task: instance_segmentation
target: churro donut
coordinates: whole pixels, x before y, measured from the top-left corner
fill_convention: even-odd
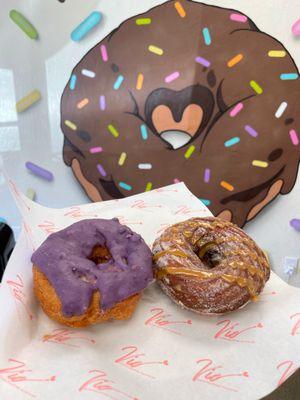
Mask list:
[[[56,233],[51,234],[35,252],[32,256],[35,293],[45,313],[51,318],[61,323],[75,327],[81,327],[113,319],[126,319],[130,318],[140,297],[141,292],[153,279],[151,251],[142,238],[126,226],[120,224],[116,218],[111,220],[97,219],[80,221]]]
[[[178,304],[192,311],[202,314],[221,314],[233,311],[243,306],[251,300],[255,300],[262,290],[270,274],[269,264],[263,252],[249,236],[236,225],[218,218],[208,217],[210,218],[193,218],[167,228],[160,237],[156,239],[153,245],[153,254],[155,275],[164,292]]]
[[[280,193],[287,194],[295,184],[300,156],[300,84],[298,69],[289,53],[280,42],[262,31],[245,15],[237,11],[186,0],[166,2],[124,22],[87,53],[74,68],[61,100],[61,125],[64,135],[64,160],[93,201],[124,197],[181,181],[185,182],[189,189],[207,205],[215,216],[220,216],[241,226],[253,218]]]

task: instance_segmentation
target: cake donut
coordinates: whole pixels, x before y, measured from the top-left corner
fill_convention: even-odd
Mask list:
[[[61,100],[61,127],[64,134],[64,162],[70,167],[92,201],[97,201],[124,197],[181,181],[216,215],[242,226],[254,217],[279,194],[289,193],[295,184],[300,156],[300,89],[299,72],[291,56],[280,42],[257,28],[253,21],[241,12],[186,0],[166,2],[124,22],[87,53],[73,70]]]
[[[160,237],[156,239],[153,245],[153,255],[155,275],[163,291],[174,301],[181,306],[195,312],[202,314],[222,314],[241,308],[251,300],[255,301],[269,278],[270,272],[269,264],[263,252],[249,236],[236,225],[218,218],[209,217],[207,218],[194,218],[176,224],[166,229]]]
[[[35,293],[45,313],[55,321],[74,327],[81,327],[113,319],[120,320],[130,318],[137,304],[141,292],[153,279],[151,251],[140,235],[136,234],[128,227],[120,224],[118,220],[115,218],[110,220],[98,219],[82,220],[58,232],[51,234],[32,255],[34,286]]]

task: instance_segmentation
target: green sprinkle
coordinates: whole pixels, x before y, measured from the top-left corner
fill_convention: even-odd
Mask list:
[[[149,181],[146,185],[146,189],[145,190],[146,192],[151,191],[152,187],[152,183],[150,182]]]
[[[136,24],[139,25],[147,25],[151,24],[152,20],[151,22],[151,18],[140,18],[136,20]]]
[[[194,151],[195,150],[195,146],[194,145],[190,145],[186,152],[185,151],[185,155],[184,155],[186,159],[190,158],[190,157]]]
[[[250,85],[254,91],[258,94],[262,94],[263,92],[263,90],[256,81],[252,80],[250,81]]]
[[[108,127],[109,132],[116,138],[119,136],[119,133],[115,127],[111,124],[109,124]]]
[[[16,23],[16,24],[29,38],[33,39],[37,39],[38,37],[38,33],[36,29],[21,13],[16,10],[11,10],[9,14],[10,17],[12,21]]]

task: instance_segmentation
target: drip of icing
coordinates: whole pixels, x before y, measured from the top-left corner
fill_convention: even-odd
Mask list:
[[[175,256],[186,258],[188,257],[188,255],[181,251],[177,249],[168,249],[170,250],[165,250],[157,253],[153,256],[153,260],[156,261],[162,256],[169,254]]]

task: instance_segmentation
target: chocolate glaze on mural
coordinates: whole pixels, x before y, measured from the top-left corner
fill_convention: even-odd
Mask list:
[[[65,137],[64,148],[64,161],[70,167],[92,201],[97,201],[124,197],[183,180],[190,190],[208,205],[213,214],[234,222],[241,226],[253,218],[278,195],[289,193],[295,184],[300,156],[300,88],[299,73],[293,59],[279,41],[260,31],[251,20],[240,12],[186,0],[167,2],[126,21],[87,53],[74,69],[62,96],[61,109],[62,118],[61,125]],[[171,139],[178,136],[178,132],[184,132],[177,147]]]

